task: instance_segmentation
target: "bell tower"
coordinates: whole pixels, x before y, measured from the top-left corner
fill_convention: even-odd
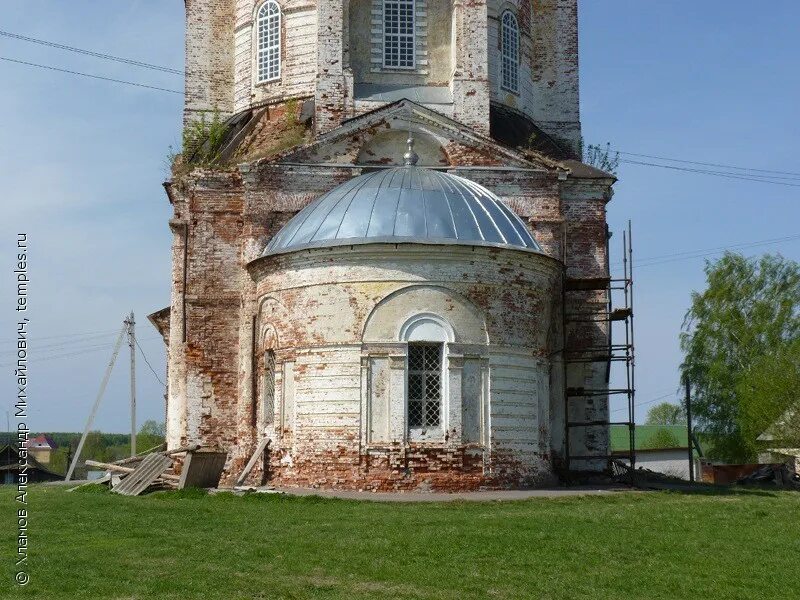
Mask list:
[[[577,0],[317,0],[186,0],[186,89],[185,122],[213,110],[226,117],[252,109],[293,100],[314,100],[315,133],[330,131],[348,119],[402,99],[412,100],[480,132],[515,146],[521,140],[505,140],[503,130],[548,136],[574,156],[580,140]]]

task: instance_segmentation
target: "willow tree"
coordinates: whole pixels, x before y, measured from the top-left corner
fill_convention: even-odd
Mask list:
[[[709,441],[714,457],[731,462],[753,461],[757,453],[756,440],[765,421],[755,422],[753,416],[763,413],[777,419],[797,397],[797,388],[776,395],[775,386],[765,386],[770,358],[783,353],[800,339],[800,264],[777,255],[765,255],[756,259],[732,253],[727,253],[716,261],[707,261],[705,268],[707,287],[705,291],[692,293],[691,306],[686,314],[680,339],[684,357],[681,367],[682,377],[690,382],[693,398],[693,410],[698,427]],[[791,379],[785,378],[783,386],[792,386]]]

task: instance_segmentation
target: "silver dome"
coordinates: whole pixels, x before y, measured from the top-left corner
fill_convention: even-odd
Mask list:
[[[540,248],[520,218],[489,190],[465,178],[414,166],[404,166],[363,174],[335,188],[309,204],[289,221],[268,244],[263,255],[270,255],[308,248],[385,242],[392,243],[420,243],[498,246],[540,251]]]

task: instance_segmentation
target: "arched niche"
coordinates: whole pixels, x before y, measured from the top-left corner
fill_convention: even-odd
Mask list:
[[[271,323],[261,324],[260,339],[260,348],[262,352],[269,350],[274,352],[279,346],[278,334],[274,326]]]
[[[408,130],[396,128],[381,131],[369,139],[361,146],[355,163],[366,165],[402,165],[407,146]],[[414,150],[418,156],[418,166],[450,166],[450,161],[442,145],[433,135],[420,131],[413,131],[414,145]]]
[[[437,315],[432,313],[422,313],[412,317],[405,322],[400,329],[400,341],[411,342],[419,342],[424,341],[453,343],[455,338],[452,326],[446,321]]]
[[[256,323],[256,332],[258,345],[257,352],[262,352],[266,350],[276,350],[280,348],[280,337],[277,326],[275,325],[285,321],[286,315],[286,311],[283,305],[279,300],[272,296],[265,296],[259,300],[259,304]]]
[[[453,290],[438,286],[426,285],[412,285],[396,291],[380,301],[367,318],[362,338],[365,343],[378,342],[421,341],[424,335],[445,335],[448,339],[433,339],[424,341],[438,341],[485,345],[489,342],[485,321],[481,312],[474,304]]]

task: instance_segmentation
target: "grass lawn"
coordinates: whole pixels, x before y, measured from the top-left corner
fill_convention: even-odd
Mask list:
[[[130,499],[105,493],[68,493],[62,488],[35,486],[29,495],[30,527],[30,584],[22,589],[13,584],[16,531],[14,486],[1,486],[0,532],[4,561],[0,598],[192,599],[352,599],[367,598],[415,599],[528,598],[567,599],[800,598],[796,577],[800,563],[800,493],[751,491],[732,494],[623,493],[607,496],[537,499],[504,503],[393,504],[274,496],[207,496],[191,492],[168,492]]]

